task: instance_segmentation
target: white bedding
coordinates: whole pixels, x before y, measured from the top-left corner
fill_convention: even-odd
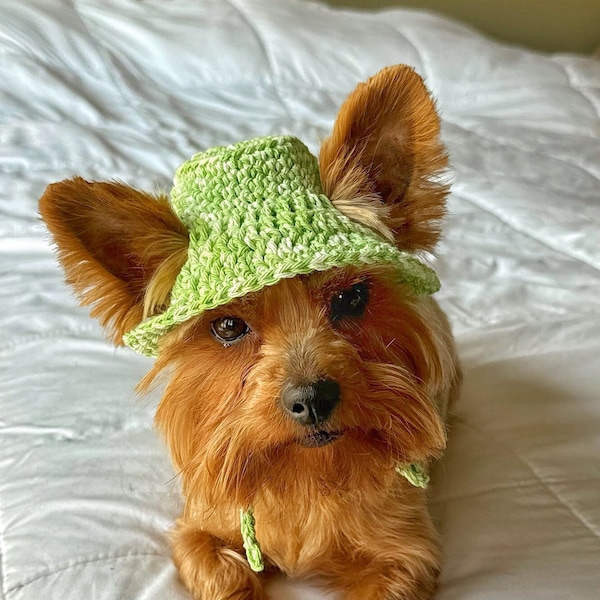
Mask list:
[[[316,152],[343,98],[356,84],[390,63],[415,65],[438,99],[455,179],[446,234],[435,263],[443,283],[439,298],[454,326],[465,369],[465,386],[453,416],[448,453],[435,471],[431,497],[445,551],[445,568],[436,600],[597,600],[600,596],[600,60],[571,55],[549,56],[496,44],[459,25],[428,14],[398,10],[369,14],[334,11],[302,0],[2,0],[0,8],[0,594],[6,600],[179,600],[187,597],[171,562],[166,534],[181,507],[175,475],[151,424],[157,397],[136,399],[132,388],[151,363],[126,349],[114,350],[67,290],[37,212],[37,200],[48,183],[78,174],[90,179],[118,178],[143,189],[169,188],[174,168],[198,150],[260,135],[282,133],[298,135]],[[278,581],[271,588],[274,600],[317,600],[326,596],[306,583]]]

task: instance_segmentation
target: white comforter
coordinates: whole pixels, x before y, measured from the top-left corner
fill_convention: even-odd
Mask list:
[[[446,235],[435,263],[444,285],[439,297],[454,326],[465,369],[465,388],[453,416],[448,453],[433,475],[432,504],[443,539],[446,563],[437,600],[597,600],[600,596],[600,61],[577,56],[549,56],[498,45],[459,25],[431,15],[399,10],[370,14],[338,12],[298,0],[2,0],[0,8],[0,593],[7,600],[186,599],[170,559],[166,533],[181,508],[176,478],[151,422],[157,398],[137,399],[131,390],[151,363],[125,349],[115,351],[65,286],[37,212],[37,199],[49,182],[79,174],[89,179],[119,178],[143,189],[168,188],[175,167],[198,150],[259,135],[283,133],[298,135],[316,152],[343,98],[354,86],[388,63],[414,64],[438,99],[455,178]],[[274,600],[322,599],[326,596],[306,583],[278,581],[271,588]]]

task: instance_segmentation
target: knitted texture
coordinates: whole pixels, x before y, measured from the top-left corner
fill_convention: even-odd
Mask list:
[[[282,279],[337,267],[383,263],[396,265],[399,281],[406,284],[417,294],[432,294],[440,288],[436,273],[410,254],[400,250],[367,227],[352,221],[335,208],[322,191],[317,160],[300,140],[289,136],[274,136],[253,139],[226,147],[216,147],[195,155],[177,170],[171,194],[172,208],[190,232],[188,258],[174,284],[169,305],[165,311],[144,321],[124,336],[125,344],[147,356],[157,356],[159,339],[174,327],[207,310],[225,304],[234,299],[276,283]]]
[[[243,546],[245,550],[248,563],[254,572],[262,572],[264,569],[264,565],[261,548],[256,538],[255,523],[255,519],[251,508],[246,511],[240,510],[240,519],[241,523],[240,528],[243,541]]]
[[[430,480],[429,476],[425,469],[419,464],[413,463],[406,465],[400,465],[396,467],[396,471],[410,482],[415,487],[427,488]]]

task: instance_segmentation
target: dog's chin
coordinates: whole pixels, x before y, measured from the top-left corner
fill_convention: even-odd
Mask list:
[[[341,438],[345,433],[342,431],[314,430],[297,440],[299,445],[305,448],[319,448],[330,444]]]

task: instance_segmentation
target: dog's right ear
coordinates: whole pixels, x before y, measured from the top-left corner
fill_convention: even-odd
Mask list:
[[[51,233],[58,248],[58,258],[66,274],[66,280],[75,290],[82,305],[92,305],[91,315],[97,318],[107,330],[116,344],[122,345],[122,336],[145,318],[162,311],[167,304],[172,286],[187,257],[188,239],[187,230],[172,210],[166,196],[154,196],[115,182],[88,182],[80,177],[49,185],[40,201],[40,212]]]

